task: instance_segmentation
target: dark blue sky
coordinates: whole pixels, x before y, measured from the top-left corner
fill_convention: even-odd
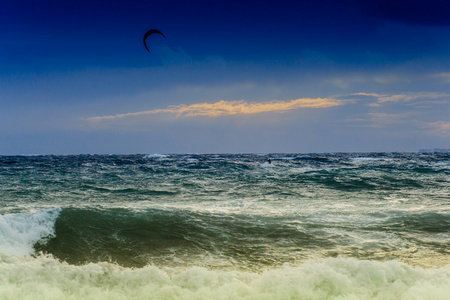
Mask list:
[[[421,148],[450,147],[450,53],[450,1],[362,1],[358,0],[326,1],[41,1],[3,0],[0,5],[0,154],[57,153],[253,152],[402,151],[415,151]],[[161,30],[168,39],[155,35],[148,39],[150,54],[145,50],[142,40],[144,33],[153,27]]]
[[[450,5],[445,1],[279,1],[135,1],[12,1],[6,0],[2,6],[2,57],[11,67],[28,65],[31,70],[79,68],[96,66],[117,67],[142,66],[146,53],[142,53],[142,36],[148,28],[160,28],[169,38],[167,45],[175,48],[180,47],[195,60],[211,54],[222,55],[226,60],[239,61],[252,61],[291,62],[301,55],[304,49],[316,49],[340,63],[359,64],[368,51],[386,55],[385,62],[411,59],[418,54],[432,54],[436,51],[448,50],[449,45],[445,36],[438,36],[426,29],[432,27],[439,34],[448,32]],[[386,21],[393,21],[392,28],[386,25]],[[147,65],[157,64],[157,61],[147,61]]]

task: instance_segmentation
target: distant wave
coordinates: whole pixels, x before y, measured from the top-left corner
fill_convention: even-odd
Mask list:
[[[358,162],[362,162],[375,161],[381,160],[381,158],[367,157],[353,157],[355,158],[350,158],[350,160]]]
[[[168,155],[160,154],[154,153],[156,154],[149,154],[144,156],[144,158],[148,159],[153,158],[167,158],[170,156]]]

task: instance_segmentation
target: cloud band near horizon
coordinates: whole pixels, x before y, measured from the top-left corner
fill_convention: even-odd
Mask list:
[[[120,119],[129,117],[165,113],[174,114],[178,117],[182,116],[189,117],[201,116],[212,117],[218,117],[236,115],[247,115],[271,112],[281,113],[302,108],[326,108],[341,105],[343,102],[330,98],[300,98],[298,99],[283,101],[253,102],[248,102],[244,100],[239,100],[231,101],[223,100],[213,103],[196,103],[188,105],[184,105],[170,106],[165,109],[157,109],[145,111],[104,116],[96,116],[82,119],[95,122],[98,121]]]

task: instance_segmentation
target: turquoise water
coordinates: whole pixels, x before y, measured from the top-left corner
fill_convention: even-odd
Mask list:
[[[338,153],[334,154],[158,155],[0,156],[0,299],[310,299],[450,299],[450,155],[443,153],[428,154],[412,153]],[[271,157],[271,165],[264,161]]]

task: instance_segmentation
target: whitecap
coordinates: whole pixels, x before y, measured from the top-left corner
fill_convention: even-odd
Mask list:
[[[58,217],[61,210],[60,208],[50,209],[51,210],[40,211],[33,213],[21,213],[0,215],[0,253],[2,254],[23,256],[26,255],[32,255],[34,252],[34,244],[43,239],[51,237],[55,235],[54,228],[55,222]]]
[[[448,292],[450,288],[450,270],[446,268],[431,269],[415,268],[396,261],[380,262],[351,259],[331,258],[321,262],[309,262],[299,266],[286,265],[282,268],[268,269],[263,272],[244,272],[236,270],[217,270],[198,267],[174,268],[160,268],[151,265],[140,268],[126,268],[108,262],[92,263],[78,266],[59,261],[49,256],[40,256],[36,258],[0,257],[0,271],[2,275],[2,287],[0,291],[0,299],[145,299],[156,299],[434,299],[448,299]]]
[[[149,154],[144,156],[145,159],[158,158],[167,158],[170,156],[168,155],[160,154],[154,153],[156,154]]]
[[[262,163],[260,166],[264,168],[269,168],[276,167],[271,163],[265,162],[266,163]]]
[[[376,161],[381,160],[380,158],[366,157],[356,157],[354,158],[350,158],[350,160],[357,162],[363,162]]]

